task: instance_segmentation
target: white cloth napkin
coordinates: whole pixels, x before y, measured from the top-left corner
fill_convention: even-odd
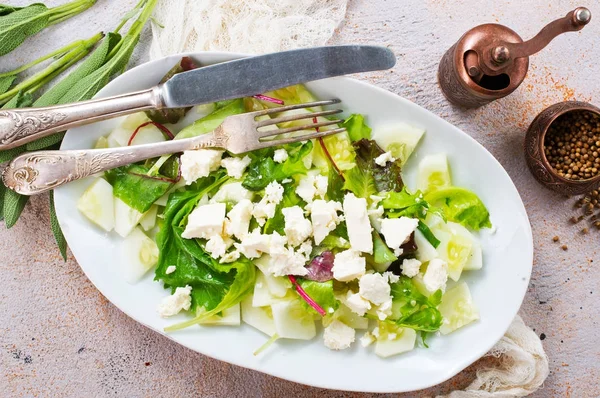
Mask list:
[[[162,26],[153,23],[153,39],[149,53],[152,59],[183,52],[216,50],[258,54],[325,44],[333,34],[335,29],[344,18],[348,0],[160,0],[155,11],[155,18]],[[439,398],[477,398],[524,397],[539,389],[549,374],[548,360],[538,336],[517,316],[504,336],[487,355],[499,358],[493,367],[480,369],[475,380],[463,391],[455,391]]]

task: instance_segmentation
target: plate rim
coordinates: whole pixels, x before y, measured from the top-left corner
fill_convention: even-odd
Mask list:
[[[412,392],[432,387],[441,384],[455,376],[482,357],[499,341],[510,327],[512,322],[508,324],[504,330],[497,329],[496,337],[492,338],[493,343],[482,352],[478,352],[467,358],[463,357],[460,362],[447,369],[442,377],[423,383],[417,387],[408,389],[396,388],[392,389],[388,388],[378,389],[368,388],[359,390],[354,388],[345,389],[338,386],[333,387],[319,381],[309,383],[291,374],[284,374],[286,371],[278,372],[265,370],[254,367],[250,364],[243,363],[235,358],[206,353],[191,347],[177,340],[171,335],[164,332],[139,319],[133,312],[124,309],[113,303],[89,276],[84,267],[80,265],[73,250],[71,250],[78,265],[91,283],[111,304],[137,322],[188,349],[214,359],[289,381],[305,385],[331,390],[382,393]],[[532,229],[528,214],[520,194],[511,177],[499,161],[478,141],[458,127],[445,120],[427,109],[397,94],[365,81],[344,76],[332,78],[338,80],[349,80],[369,90],[374,90],[383,95],[391,96],[409,107],[416,107],[425,112],[428,116],[455,130],[482,149],[491,160],[497,164],[505,175],[520,199],[518,204],[526,221],[524,231],[527,236],[527,244],[528,254],[526,262],[529,266],[526,271],[524,287],[518,297],[519,305],[514,311],[513,318],[517,315],[523,303],[532,274],[534,249]],[[128,70],[111,81],[92,98],[97,99],[108,96],[104,94],[119,80],[128,78],[142,68],[148,68],[171,59],[176,59],[186,56],[202,58],[208,56],[227,58],[230,60],[250,56],[244,53],[221,51],[202,51],[200,52],[185,52],[166,56],[140,64]],[[62,212],[62,206],[55,202],[56,211],[59,224],[63,229]],[[69,244],[69,239],[66,232],[65,238]],[[380,363],[385,364],[386,360],[382,358]],[[72,132],[68,130],[66,136]]]

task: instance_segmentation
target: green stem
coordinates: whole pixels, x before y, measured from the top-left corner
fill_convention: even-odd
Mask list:
[[[22,66],[17,69],[4,73],[0,73],[0,78],[8,76],[16,75],[40,63],[56,56],[64,54],[76,47],[80,45],[80,41],[76,41],[71,43],[44,56],[27,64]]]
[[[47,14],[49,17],[49,22],[48,26],[53,25],[59,23],[76,15],[84,11],[89,8],[95,4],[96,0],[79,0],[52,8],[48,10]]]
[[[260,355],[262,352],[272,345],[275,341],[279,339],[279,336],[276,332],[269,340],[255,351],[254,351],[253,355],[256,356]]]
[[[122,19],[120,23],[114,31],[116,33],[118,33],[129,20],[134,17],[145,4],[147,0],[140,0],[133,9],[128,12]]]
[[[78,60],[85,56],[96,43],[104,36],[100,33],[87,40],[80,40],[75,48],[52,63],[43,70],[37,73],[28,79],[19,84],[0,96],[0,105],[4,104],[21,91],[27,91],[42,81],[50,81],[46,79],[60,70],[64,70],[66,65],[72,65],[73,60]]]

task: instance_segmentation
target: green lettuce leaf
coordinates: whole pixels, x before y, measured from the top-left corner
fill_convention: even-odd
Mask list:
[[[367,168],[373,176],[375,182],[375,186],[378,192],[401,191],[404,185],[401,175],[401,167],[399,161],[391,162],[387,162],[386,166],[381,166],[375,163],[375,159],[379,156],[385,153],[374,140],[361,139],[353,144],[357,155],[357,164],[359,163],[358,159],[360,159],[360,165]]]
[[[307,294],[329,314],[333,313],[339,306],[339,301],[335,298],[333,290],[333,282],[332,280],[325,282],[319,282],[298,278],[297,279],[298,283]],[[304,307],[316,314],[318,312],[304,301],[302,301]]]
[[[107,180],[113,187],[113,192],[114,196],[120,199],[129,206],[142,213],[148,211],[154,202],[168,191],[172,187],[173,182],[166,179],[162,180],[154,177],[147,176],[149,168],[141,165],[130,165],[110,170],[105,173]]]
[[[372,129],[365,123],[364,116],[360,114],[352,114],[345,120],[342,126],[345,127],[352,142],[359,141],[363,139],[369,140],[371,137],[371,133]]]
[[[393,298],[392,315],[389,319],[399,326],[427,332],[436,332],[441,326],[443,321],[443,317],[437,308],[441,301],[442,291],[438,290],[429,297],[427,297],[420,293],[410,278],[402,276],[398,282],[391,285],[391,294]]]
[[[285,222],[282,209],[294,206],[301,204],[302,200],[295,192],[295,186],[293,183],[283,184],[284,190],[283,199],[277,206],[274,216],[266,221],[263,232],[265,234],[272,234],[273,232],[277,232],[281,235],[285,235],[284,226],[285,228]]]
[[[439,207],[448,220],[460,223],[465,226],[477,230],[484,228],[489,228],[492,226],[487,208],[476,194],[466,189],[454,187],[449,187],[436,190],[427,194],[424,199],[435,206]]]
[[[243,113],[245,112],[244,99],[238,99],[217,103],[217,109],[208,115],[196,121],[191,125],[183,129],[177,134],[176,139],[182,139],[189,138],[205,134],[214,130],[223,122],[226,117]]]
[[[335,201],[342,202],[344,197],[344,180],[340,174],[332,167],[330,167],[328,175],[328,186],[326,195],[327,199]]]

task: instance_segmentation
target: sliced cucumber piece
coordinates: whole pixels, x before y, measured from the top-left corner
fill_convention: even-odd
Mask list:
[[[468,287],[466,283],[462,282],[445,293],[442,297],[441,303],[438,308],[444,320],[440,330],[441,334],[448,334],[474,321],[479,319],[479,312],[474,304]]]
[[[106,231],[111,231],[115,225],[115,217],[113,193],[113,188],[107,181],[99,178],[83,193],[77,203],[78,210],[91,221],[98,225]]]
[[[414,348],[416,340],[416,331],[409,328],[396,328],[391,325],[386,328],[381,322],[378,330],[380,329],[379,336],[375,345],[375,354],[384,358],[410,351]]]
[[[152,230],[156,225],[158,207],[157,205],[153,205],[147,212],[143,214],[142,218],[140,219],[139,223],[143,230],[147,232],[148,231]]]
[[[273,319],[271,307],[253,307],[253,297],[250,295],[245,298],[241,303],[241,313],[242,321],[262,332],[272,337],[276,332],[275,324]]]
[[[418,166],[417,188],[423,192],[428,192],[440,188],[451,186],[451,180],[448,162],[446,154],[440,153],[441,154],[426,155],[420,162]]]
[[[431,261],[433,259],[438,257],[438,253],[436,249],[429,242],[419,230],[415,230],[415,243],[417,247],[416,258],[423,263]]]
[[[109,148],[109,145],[107,137],[101,136],[96,142],[94,146],[94,149],[104,149]]]
[[[339,307],[334,314],[334,318],[339,320],[346,325],[355,329],[368,329],[369,321],[367,318],[359,316],[359,315],[353,312],[345,305],[340,303]]]
[[[408,160],[410,156],[417,146],[426,131],[404,123],[400,123],[396,124],[374,128],[372,132],[372,137],[383,150],[391,152],[393,156],[403,164]]]
[[[298,298],[294,300],[281,301],[271,306],[274,321],[277,334],[282,338],[309,340],[316,336],[316,330],[314,318],[309,312],[305,310]]]
[[[271,293],[268,287],[265,276],[262,272],[258,272],[256,278],[254,289],[252,306],[257,307],[261,307],[268,306],[276,302],[277,300]]]
[[[268,270],[268,266],[270,259],[270,255],[264,255],[255,260],[255,265],[259,268],[263,275],[270,294],[278,298],[283,298],[288,292],[292,285],[288,278],[284,277],[276,277],[271,274]]]
[[[242,186],[242,182],[238,181],[234,181],[223,185],[215,194],[211,199],[209,203],[227,203],[227,202],[235,204],[244,199],[252,200],[254,193],[248,190]]]
[[[151,121],[144,112],[139,112],[128,116],[124,118],[120,125],[111,132],[107,138],[108,142],[111,147],[116,146],[122,147],[127,146],[130,139],[135,130],[139,126],[144,123]]]
[[[482,268],[483,263],[482,252],[482,248],[480,243],[476,237],[473,237],[473,244],[471,253],[467,262],[463,270],[478,270]]]
[[[115,225],[114,229],[120,236],[125,237],[129,235],[138,224],[142,218],[143,214],[136,210],[130,207],[126,204],[119,198],[115,197],[114,202]]]
[[[140,279],[152,268],[157,264],[159,255],[159,249],[154,241],[144,234],[140,228],[136,228],[122,241],[122,248],[125,267],[123,271],[126,281],[130,283],[135,283]]]
[[[156,143],[166,141],[165,137],[161,130],[157,127],[151,124],[140,129],[134,138],[131,142],[131,146]],[[131,133],[130,138],[135,130],[135,128]]]
[[[240,319],[240,305],[239,303],[223,311],[221,316],[217,315],[212,316],[198,323],[204,325],[209,325],[232,326],[239,326],[241,322]]]
[[[435,230],[434,234],[441,242],[437,249],[440,258],[448,263],[448,276],[455,281],[459,279],[461,274],[471,255],[473,244],[473,237],[466,229],[459,224],[448,222],[444,230]]]

